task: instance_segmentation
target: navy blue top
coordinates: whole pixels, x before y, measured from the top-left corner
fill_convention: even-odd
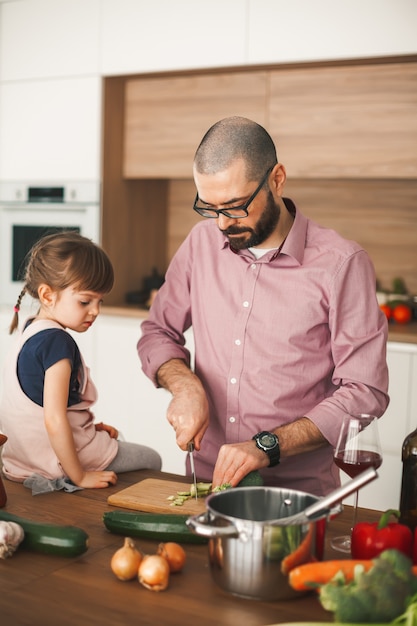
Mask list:
[[[69,359],[72,367],[69,388],[68,407],[80,402],[80,387],[79,374],[81,370],[81,358],[79,349],[73,337],[63,329],[52,328],[41,331],[26,341],[19,354],[17,364],[17,375],[22,389],[27,396],[39,406],[43,406],[43,395],[45,371],[54,364],[63,359]]]

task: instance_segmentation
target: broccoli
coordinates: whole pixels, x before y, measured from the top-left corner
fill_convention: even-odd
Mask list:
[[[359,571],[352,582],[346,584],[342,576],[336,575],[333,581],[324,585],[320,588],[319,596],[322,606],[327,610],[334,612],[335,621],[351,623],[387,623],[401,615],[406,609],[411,598],[417,591],[417,579],[413,574],[411,560],[399,551],[391,549],[383,552],[374,560],[374,566],[367,572]]]

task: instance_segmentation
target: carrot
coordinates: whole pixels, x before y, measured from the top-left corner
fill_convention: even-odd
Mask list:
[[[356,566],[362,566],[366,572],[373,566],[374,562],[373,560],[348,559],[344,560],[332,560],[317,562],[313,562],[300,565],[290,570],[289,575],[289,583],[292,588],[299,591],[306,591],[327,583],[340,571],[343,573],[347,582],[353,580]]]
[[[305,563],[309,560],[313,535],[314,524],[310,524],[308,532],[299,545],[294,551],[289,554],[282,560],[281,565],[281,569],[282,573],[287,574],[298,565]]]

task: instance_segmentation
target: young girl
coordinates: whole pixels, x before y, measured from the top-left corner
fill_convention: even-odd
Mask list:
[[[46,236],[36,243],[31,251],[26,270],[24,285],[14,308],[15,313],[10,329],[11,334],[17,327],[21,300],[26,293],[39,301],[39,310],[35,316],[27,320],[5,369],[3,391],[0,406],[0,428],[8,436],[2,452],[3,472],[8,479],[21,482],[36,477],[49,480],[64,479],[81,488],[102,488],[117,482],[117,473],[145,468],[161,469],[161,458],[157,452],[145,446],[117,441],[117,430],[103,424],[96,424],[90,408],[96,400],[97,394],[77,345],[66,329],[84,333],[91,327],[99,313],[104,295],[110,292],[114,278],[111,262],[103,250],[91,241],[74,232],[63,232]]]

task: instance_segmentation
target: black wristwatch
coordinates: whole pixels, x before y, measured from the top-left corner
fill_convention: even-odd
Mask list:
[[[255,442],[258,448],[266,453],[270,460],[269,467],[274,467],[280,463],[280,449],[278,436],[273,433],[266,431],[262,431],[253,436],[252,438]]]

